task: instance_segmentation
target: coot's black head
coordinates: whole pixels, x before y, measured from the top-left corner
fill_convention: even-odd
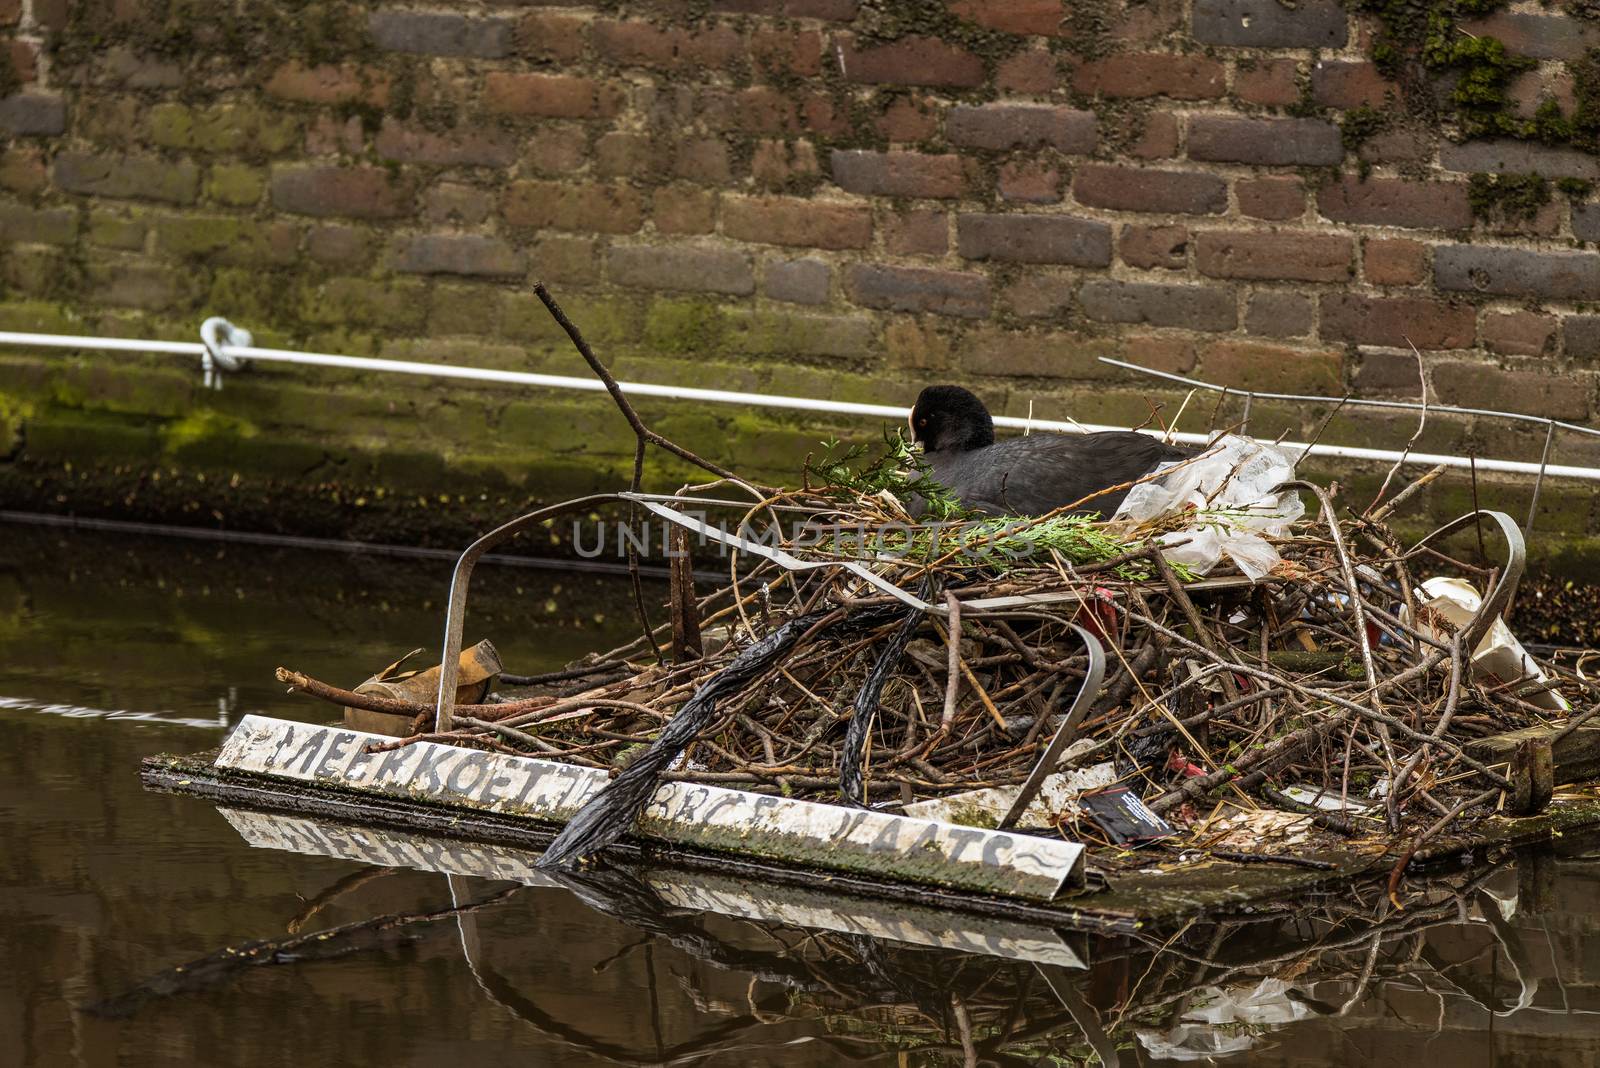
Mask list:
[[[993,444],[995,438],[992,418],[981,400],[970,391],[955,385],[927,386],[919,396],[909,419],[914,439],[922,444],[926,452],[953,451],[968,451]]]

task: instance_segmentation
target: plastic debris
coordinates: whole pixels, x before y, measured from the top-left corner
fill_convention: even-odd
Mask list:
[[[1501,619],[1496,619],[1471,656],[1472,675],[1477,678],[1505,683],[1525,682],[1529,687],[1549,682],[1548,676],[1532,659]],[[1452,630],[1467,626],[1482,604],[1482,597],[1471,583],[1452,577],[1434,577],[1423,582],[1418,597],[1421,626],[1442,640],[1448,640],[1448,634],[1436,624],[1441,619],[1449,623]],[[1529,703],[1553,711],[1570,711],[1570,705],[1559,693],[1551,689],[1536,689],[1520,697]]]
[[[1291,525],[1304,514],[1304,504],[1294,491],[1276,491],[1277,486],[1295,477],[1294,463],[1285,450],[1238,435],[1225,435],[1199,460],[1185,461],[1168,477],[1133,487],[1113,518],[1144,522],[1192,507],[1195,516],[1180,529],[1165,533],[1156,539],[1165,545],[1183,541],[1164,554],[1170,562],[1185,564],[1200,575],[1210,572],[1227,556],[1247,577],[1257,581],[1275,568],[1282,558],[1265,537],[1286,535]]]
[[[1052,828],[1065,817],[1077,815],[1079,795],[1084,791],[1100,789],[1115,783],[1117,776],[1111,761],[1070,772],[1053,774],[1044,779],[1039,792],[1017,822],[1017,828]],[[924,800],[905,806],[904,815],[970,826],[996,827],[1018,797],[1020,785],[984,789]]]
[[[1277,1029],[1307,1017],[1311,1011],[1305,1004],[1290,997],[1291,985],[1284,980],[1268,977],[1255,986],[1208,987],[1197,993],[1190,1008],[1175,1026],[1166,1031],[1142,1030],[1135,1033],[1140,1043],[1153,1058],[1172,1060],[1204,1060],[1245,1051],[1254,1045],[1258,1037],[1257,1030]]]
[[[1095,793],[1082,795],[1080,801],[1089,816],[1107,835],[1114,844],[1134,844],[1158,840],[1174,834],[1171,826],[1147,807],[1135,792],[1124,785]]]
[[[1346,797],[1342,804],[1338,790],[1324,790],[1299,784],[1286,787],[1281,792],[1293,801],[1313,806],[1324,811],[1336,813],[1347,812],[1362,813],[1368,810],[1371,806],[1352,797]]]

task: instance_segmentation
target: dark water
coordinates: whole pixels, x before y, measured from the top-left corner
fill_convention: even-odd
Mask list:
[[[1600,841],[1571,841],[1483,868],[1446,871],[1406,912],[1378,918],[1379,894],[1348,894],[1180,930],[1093,939],[671,873],[621,872],[577,895],[565,888],[353,863],[316,853],[363,829],[239,811],[140,788],[138,759],[150,753],[207,749],[246,711],[314,720],[324,715],[270,680],[278,663],[351,683],[416,645],[436,646],[448,565],[0,527],[0,1063],[24,1065],[905,1064],[1083,1064],[1097,1048],[1127,1065],[1212,1058],[1222,1064],[1433,1064],[1600,1065]],[[482,571],[468,638],[492,636],[511,671],[544,670],[627,633],[631,622],[618,581],[499,567]],[[516,876],[528,860],[514,851],[457,849],[441,867]],[[438,861],[437,843],[395,838],[394,852]],[[849,933],[894,929],[898,941]]]

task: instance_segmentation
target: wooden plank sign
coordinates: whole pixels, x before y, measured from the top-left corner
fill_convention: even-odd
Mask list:
[[[684,782],[662,783],[639,818],[636,835],[708,850],[749,855],[785,863],[898,881],[1046,901],[1053,899],[1066,884],[1082,884],[1084,848],[1077,843]],[[368,752],[371,745],[391,740],[359,731],[249,715],[230,733],[214,764],[222,769],[564,824],[610,780],[605,771],[551,761],[424,742],[385,752]]]

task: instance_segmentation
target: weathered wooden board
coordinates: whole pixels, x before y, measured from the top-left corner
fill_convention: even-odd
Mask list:
[[[645,837],[701,848],[892,880],[1044,901],[1053,900],[1067,883],[1082,884],[1084,849],[1081,844],[689,783],[667,783],[660,786],[640,817],[634,832]],[[610,780],[605,771],[536,759],[424,742],[377,754],[367,748],[390,739],[357,731],[249,715],[242,720],[224,743],[214,763],[217,768],[564,824]]]
[[[1082,969],[1083,961],[1053,928],[798,887],[759,883],[710,874],[653,869],[642,875],[666,906],[804,928],[831,931],[908,944]],[[561,885],[535,867],[538,853],[508,845],[462,841],[312,818],[219,806],[218,810],[250,846],[338,858],[369,864],[517,882],[533,886]]]
[[[1600,779],[1600,725],[1585,725],[1573,731],[1551,746],[1554,784],[1580,783]],[[1509,762],[1521,743],[1552,738],[1561,728],[1535,726],[1512,732],[1477,739],[1465,747],[1468,753],[1489,763]]]

